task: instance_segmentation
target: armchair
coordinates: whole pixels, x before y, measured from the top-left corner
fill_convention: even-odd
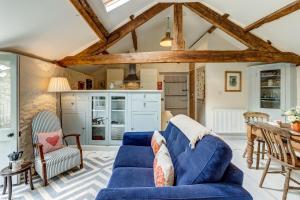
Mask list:
[[[34,118],[32,122],[32,134],[34,150],[35,162],[35,169],[36,171],[44,181],[44,186],[48,185],[48,179],[49,179],[61,173],[78,166],[82,169],[83,167],[83,163],[82,150],[79,139],[80,135],[78,134],[72,134],[63,136],[63,140],[70,137],[75,137],[77,146],[77,148],[66,146],[60,149],[51,152],[45,153],[43,151],[43,144],[38,143],[37,134],[44,132],[52,132],[61,129],[60,121],[54,113],[48,111],[44,111],[37,114]]]

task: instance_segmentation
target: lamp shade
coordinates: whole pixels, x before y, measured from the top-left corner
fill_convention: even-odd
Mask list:
[[[164,38],[160,41],[160,46],[165,47],[171,47],[172,45],[173,38],[171,38],[170,32],[166,32],[166,34]]]
[[[70,91],[71,89],[69,84],[67,78],[63,77],[52,77],[50,80],[48,87],[48,92],[61,92]]]

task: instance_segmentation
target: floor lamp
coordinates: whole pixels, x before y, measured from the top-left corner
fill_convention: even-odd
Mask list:
[[[61,97],[61,93],[63,92],[70,91],[71,89],[69,84],[67,78],[63,77],[52,77],[50,80],[48,87],[48,92],[51,92],[59,94],[59,112],[61,127],[63,127],[62,124],[62,110]]]

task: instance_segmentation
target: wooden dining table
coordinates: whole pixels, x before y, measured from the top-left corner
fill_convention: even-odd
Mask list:
[[[255,123],[247,123],[247,160],[248,168],[251,168],[253,163],[253,156],[254,146],[254,142],[257,137],[259,137],[263,138],[263,136],[260,128],[255,127]],[[300,153],[300,132],[296,132],[291,130],[290,128],[290,124],[285,123],[281,123],[279,128],[288,129],[292,136],[291,137],[291,143],[295,151]]]

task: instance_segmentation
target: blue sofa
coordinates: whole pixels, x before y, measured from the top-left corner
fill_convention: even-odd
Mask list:
[[[160,199],[167,200],[245,200],[252,200],[251,195],[242,187],[243,177],[243,172],[231,164],[232,152],[229,146],[219,138],[210,135],[206,136],[198,142],[195,149],[190,149],[188,140],[185,136],[177,127],[170,122],[166,130],[162,133],[166,140],[175,170],[175,186],[167,187],[155,187],[153,173],[153,161],[154,157],[151,145],[151,139],[153,132],[129,132],[124,134],[123,143],[118,152],[113,168],[113,172],[107,187],[99,192],[96,198],[98,200],[156,200]]]

